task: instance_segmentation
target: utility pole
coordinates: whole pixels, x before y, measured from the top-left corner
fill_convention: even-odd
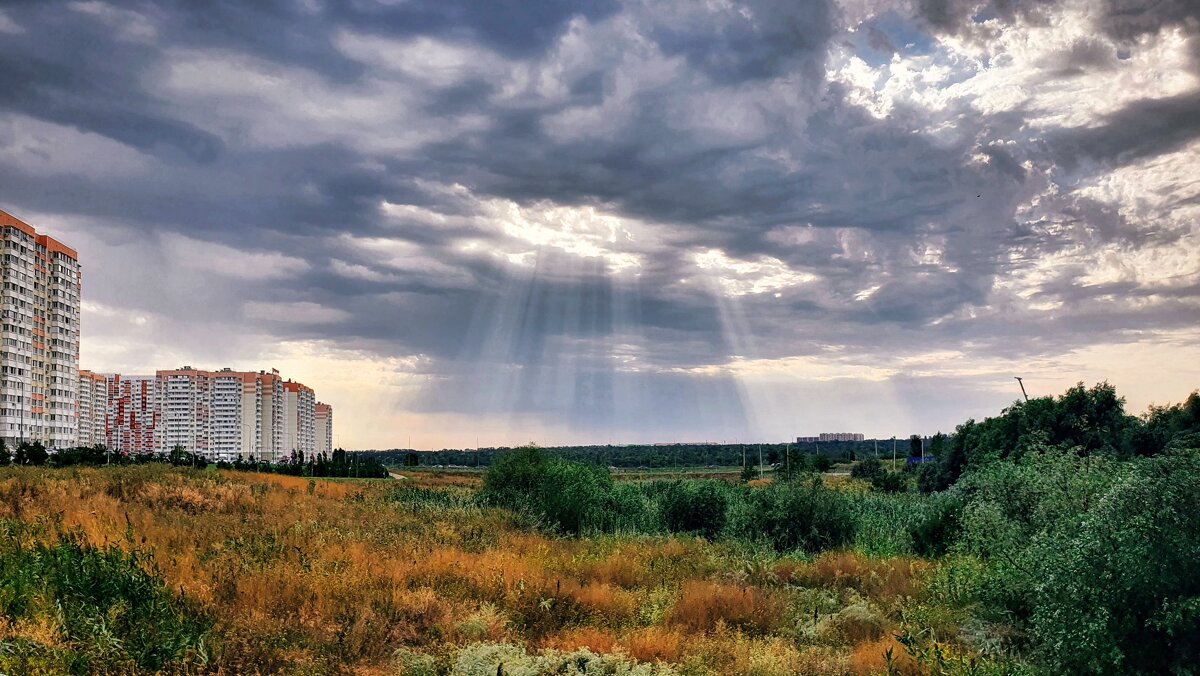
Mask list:
[[[897,471],[896,470],[896,438],[894,435],[892,439],[893,441],[893,472]]]
[[[759,465],[759,478],[762,480],[763,476],[762,447],[760,443],[758,447]]]
[[[1026,403],[1028,404],[1029,398],[1025,389],[1023,385],[1023,379],[1020,377],[1015,377],[1019,384]]]

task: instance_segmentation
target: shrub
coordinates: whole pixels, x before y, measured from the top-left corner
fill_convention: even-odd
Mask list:
[[[1194,668],[1200,648],[1200,455],[1193,454],[1161,457],[1137,462],[1133,472],[1109,488],[1091,510],[1054,537],[1038,536],[1033,543],[1036,583],[1031,626],[1041,656],[1049,668],[1062,672],[1186,673]]]
[[[877,476],[884,474],[886,471],[878,459],[874,458],[868,458],[856,464],[851,470],[850,474],[852,478],[870,480]]]
[[[742,498],[730,511],[728,533],[750,540],[764,540],[778,551],[785,552],[799,549],[812,553],[846,544],[853,539],[855,530],[854,512],[849,502],[850,498],[841,492],[828,489],[817,478],[806,484],[781,483],[754,490],[743,489]]]
[[[489,467],[484,477],[483,487],[479,493],[479,498],[491,504],[517,509],[528,505],[528,500],[540,490],[544,479],[546,466],[551,460],[535,445],[511,450],[497,458]]]
[[[884,472],[874,476],[871,480],[872,489],[879,491],[889,493],[896,493],[905,492],[909,486],[906,478],[903,474]]]
[[[920,521],[909,526],[909,533],[912,539],[914,552],[922,556],[930,557],[944,555],[959,535],[962,504],[958,496],[947,496],[935,500],[932,509],[928,511]]]
[[[729,485],[711,479],[702,481],[676,481],[659,485],[659,506],[662,520],[666,528],[674,532],[698,533],[712,540],[725,526],[728,503]]]

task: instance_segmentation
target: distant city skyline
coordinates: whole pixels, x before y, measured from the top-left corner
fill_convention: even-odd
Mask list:
[[[1051,0],[1046,2],[862,0],[471,3],[448,0],[264,3],[53,0],[0,6],[0,208],[71,246],[82,264],[79,365],[98,371],[142,374],[180,363],[280,369],[334,405],[341,445],[351,449],[696,440],[781,441],[839,428],[878,438],[950,431],[966,418],[992,415],[1022,396],[1015,375],[1033,396],[1059,394],[1078,381],[1114,383],[1131,412],[1184,399],[1200,383],[1200,9],[1186,0]]]

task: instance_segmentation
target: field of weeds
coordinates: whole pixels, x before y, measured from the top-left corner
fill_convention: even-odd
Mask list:
[[[412,480],[328,481],[278,475],[204,471],[149,465],[90,469],[6,468],[0,472],[1,567],[0,671],[7,673],[208,673],[507,674],[530,673],[836,674],[923,673],[931,669],[915,661],[896,637],[938,634],[937,650],[962,657],[954,605],[942,566],[912,557],[868,558],[848,550],[791,558],[735,541],[712,542],[692,536],[608,535],[560,538],[512,511],[478,506],[472,484],[423,472]],[[151,620],[161,635],[153,650],[139,642]]]

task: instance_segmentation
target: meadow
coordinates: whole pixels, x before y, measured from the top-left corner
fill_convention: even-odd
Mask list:
[[[460,476],[422,472],[406,482],[324,480],[255,473],[204,471],[155,465],[86,469],[7,468],[0,472],[0,508],[3,623],[0,669],[6,673],[445,673],[495,673],[501,661],[514,673],[548,669],[544,660],[588,664],[598,673],[820,673],[839,674],[887,672],[889,650],[893,673],[917,673],[918,666],[892,634],[902,630],[921,631],[903,618],[915,608],[936,615],[947,600],[937,586],[939,565],[910,556],[870,557],[848,550],[812,556],[783,556],[738,542],[712,542],[693,536],[604,534],[580,538],[552,534],[524,514],[478,505]],[[121,575],[137,577],[145,603],[131,603],[129,586],[104,589]],[[155,651],[143,646],[149,621],[156,625]]]
[[[1107,418],[1129,428],[1093,433],[1105,391],[1084,392],[1089,416],[1071,415],[1072,395],[1026,407],[960,426],[937,463],[897,474],[863,461],[846,477],[799,471],[768,478],[616,477],[608,469],[524,448],[499,456],[485,473],[402,469],[404,479],[329,479],[155,463],[90,467],[0,467],[0,672],[12,674],[645,674],[872,674],[1197,673],[1200,646],[1200,397],[1135,418]]]

